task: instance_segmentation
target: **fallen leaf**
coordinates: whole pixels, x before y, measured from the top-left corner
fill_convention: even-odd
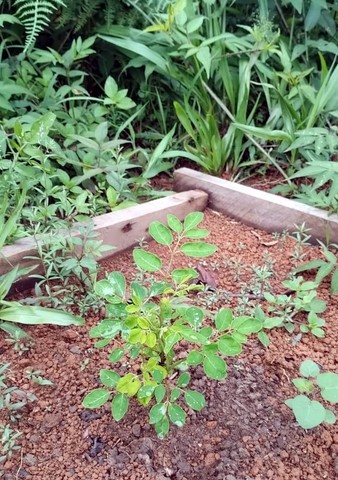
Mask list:
[[[196,267],[196,269],[199,275],[196,281],[204,284],[209,286],[209,287],[214,289],[217,287],[216,278],[216,277],[213,271],[203,267],[199,262]]]
[[[276,245],[278,242],[278,240],[273,240],[268,242],[262,241],[261,240],[261,245],[268,247],[270,247]]]

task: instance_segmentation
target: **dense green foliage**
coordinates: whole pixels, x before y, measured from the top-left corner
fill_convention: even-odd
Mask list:
[[[337,207],[335,155],[337,144],[337,106],[336,85],[338,80],[336,28],[337,3],[296,0],[280,2],[261,0],[251,2],[218,0],[120,0],[71,1],[51,0],[19,0],[2,2],[0,17],[0,67],[0,113],[3,117],[0,141],[1,196],[10,190],[9,204],[15,206],[17,193],[26,184],[28,209],[23,208],[21,225],[32,232],[37,223],[44,229],[59,219],[76,219],[101,213],[119,206],[123,207],[158,194],[150,188],[149,180],[162,171],[170,171],[176,158],[185,157],[206,171],[217,175],[226,169],[235,179],[274,167],[286,179],[285,184],[278,187],[279,192],[334,211]],[[299,179],[321,175],[313,182]],[[22,227],[15,233],[13,237],[22,235]]]

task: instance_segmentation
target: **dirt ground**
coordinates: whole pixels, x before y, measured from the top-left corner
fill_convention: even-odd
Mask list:
[[[108,355],[114,345],[101,349],[93,349],[94,341],[88,337],[88,330],[99,321],[99,317],[89,316],[84,327],[51,327],[41,326],[28,329],[35,340],[35,346],[26,355],[19,357],[0,334],[1,361],[10,362],[17,386],[35,394],[38,400],[25,408],[16,428],[23,433],[20,438],[21,450],[3,465],[3,479],[8,480],[26,479],[45,480],[106,480],[110,479],[129,480],[145,479],[150,480],[317,480],[338,478],[338,425],[325,425],[306,432],[296,425],[291,410],[284,404],[284,400],[297,394],[290,380],[297,376],[299,365],[305,358],[312,358],[326,371],[338,372],[338,338],[337,297],[329,298],[329,283],[325,282],[319,291],[320,297],[328,301],[328,308],[322,316],[327,322],[325,339],[320,339],[306,334],[299,342],[283,329],[275,329],[269,333],[271,344],[266,350],[254,336],[244,348],[241,356],[228,358],[228,378],[220,382],[207,380],[200,368],[193,370],[192,384],[206,395],[207,405],[200,413],[188,411],[186,426],[182,430],[172,426],[170,436],[163,440],[157,438],[152,427],[147,424],[147,412],[135,402],[124,419],[119,423],[114,422],[108,408],[85,410],[81,405],[84,394],[99,385],[98,374],[100,368],[109,368]],[[278,293],[283,291],[282,282],[294,266],[291,256],[295,246],[294,241],[289,238],[276,240],[272,235],[252,229],[208,209],[203,226],[211,231],[208,241],[218,245],[218,252],[208,260],[207,267],[214,270],[217,276],[217,287],[238,294],[242,285],[252,280],[251,266],[269,262],[276,271],[270,282]],[[133,270],[130,250],[102,264],[103,271],[122,270],[130,280]],[[219,291],[218,297],[211,291],[204,297],[214,309],[224,306],[235,307],[239,297],[226,297]],[[40,386],[28,381],[24,374],[28,368],[41,371],[41,375],[53,382],[53,386]],[[321,253],[317,247],[305,247],[306,260],[315,258]],[[163,247],[151,245],[151,250],[164,255]]]

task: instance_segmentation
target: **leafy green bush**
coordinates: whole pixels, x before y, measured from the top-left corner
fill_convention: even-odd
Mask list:
[[[141,248],[134,248],[133,257],[136,265],[142,273],[153,272],[162,279],[153,279],[147,288],[146,282],[131,281],[129,288],[122,272],[113,272],[96,284],[96,291],[106,302],[107,318],[90,331],[90,337],[99,339],[96,343],[96,347],[104,347],[118,337],[118,346],[113,349],[109,357],[110,363],[117,363],[127,356],[127,373],[120,375],[116,370],[104,369],[100,370],[100,379],[103,386],[88,393],[82,402],[85,408],[98,408],[111,399],[112,417],[119,422],[128,411],[130,397],[135,397],[144,407],[152,405],[149,412],[149,420],[161,438],[169,432],[170,423],[182,427],[186,420],[186,413],[181,403],[199,412],[206,404],[203,394],[188,387],[191,381],[190,368],[202,364],[205,375],[212,379],[221,380],[227,376],[227,367],[223,357],[240,354],[249,334],[257,332],[262,328],[262,321],[245,316],[235,318],[229,308],[223,308],[214,315],[192,304],[187,294],[202,288],[193,281],[199,276],[195,268],[174,268],[173,262],[178,253],[194,258],[203,258],[215,252],[216,247],[201,240],[208,235],[208,231],[198,227],[203,218],[203,213],[189,213],[182,224],[173,214],[167,217],[168,227],[159,222],[152,222],[148,231],[154,240],[168,249],[169,259],[165,265],[160,257]]]

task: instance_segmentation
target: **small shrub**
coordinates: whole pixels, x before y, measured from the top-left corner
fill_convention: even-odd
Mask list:
[[[124,275],[117,271],[110,273],[105,280],[98,281],[95,288],[97,294],[105,299],[108,317],[90,331],[90,337],[99,339],[95,347],[104,347],[116,338],[116,347],[110,352],[109,361],[114,364],[120,362],[122,368],[118,371],[103,368],[100,372],[100,379],[103,386],[88,393],[82,402],[85,408],[99,408],[111,399],[111,411],[114,419],[119,422],[128,411],[130,397],[135,397],[143,407],[149,406],[149,423],[153,424],[159,437],[164,437],[169,431],[170,423],[182,428],[186,421],[185,406],[199,412],[206,404],[204,395],[190,387],[191,379],[190,368],[202,364],[206,376],[217,381],[227,377],[227,366],[223,357],[240,354],[249,334],[259,331],[263,327],[260,320],[246,316],[234,317],[230,309],[224,307],[214,315],[192,304],[188,294],[202,288],[193,281],[199,276],[195,268],[174,268],[173,261],[179,252],[191,258],[207,257],[216,251],[216,246],[200,240],[208,235],[208,231],[198,227],[204,214],[197,212],[188,214],[183,223],[172,214],[167,217],[168,226],[156,221],[150,225],[149,233],[156,242],[166,247],[170,254],[166,266],[159,256],[140,248],[135,248],[133,252],[134,261],[141,272],[155,274],[157,278],[148,285],[144,274],[143,281],[132,281],[128,289]]]

